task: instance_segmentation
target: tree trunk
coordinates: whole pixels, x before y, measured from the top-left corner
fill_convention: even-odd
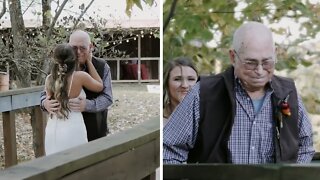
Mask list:
[[[20,0],[9,0],[9,8],[11,24],[12,36],[13,39],[14,61],[15,66],[13,67],[16,74],[17,79],[18,87],[29,87],[31,83],[31,76],[30,69],[26,60],[26,51],[25,28],[21,9],[21,5]]]
[[[168,26],[171,19],[173,18],[176,7],[178,0],[176,0],[172,1],[172,2],[169,14],[164,23],[163,28],[163,32],[165,32],[167,27]]]
[[[0,20],[2,18],[6,11],[6,0],[3,0],[3,4],[2,9],[0,13]]]
[[[42,24],[42,29],[46,32],[48,32],[52,22],[51,5],[52,0],[42,0],[42,19],[43,17]],[[40,62],[41,70],[45,73],[40,73],[37,75],[36,82],[37,85],[43,85],[46,77],[46,74],[48,74],[50,70],[50,63],[48,60],[48,55],[45,53],[44,53]],[[48,40],[51,37],[47,37]],[[44,49],[49,46],[45,46]],[[48,42],[47,43],[48,45]]]
[[[49,25],[46,30],[46,42],[48,45],[53,32],[55,24],[63,9],[68,1],[69,0],[63,0],[63,1],[55,15],[52,19],[52,22],[50,17],[50,19],[51,23]],[[48,59],[48,54],[44,53],[42,57],[41,68],[45,73],[49,73],[50,71],[50,62]],[[37,76],[37,85],[41,85],[44,84],[45,76],[46,75],[42,73]],[[42,3],[46,3],[46,1],[50,1],[51,3],[51,0],[42,0]],[[46,9],[42,8],[43,12],[41,13],[45,14],[44,10]],[[42,5],[43,7],[45,6],[43,5]]]
[[[42,27],[44,30],[48,30],[51,22],[51,4],[52,0],[42,0]]]

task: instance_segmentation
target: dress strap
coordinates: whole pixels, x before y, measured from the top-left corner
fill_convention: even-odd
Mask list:
[[[74,72],[74,70],[71,77],[71,79],[68,93],[68,98],[70,96],[71,88],[73,80]]]

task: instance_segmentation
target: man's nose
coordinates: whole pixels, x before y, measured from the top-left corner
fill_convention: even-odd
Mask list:
[[[77,48],[76,52],[78,53],[76,54],[80,54],[81,52],[80,48]]]
[[[260,73],[263,72],[264,69],[262,64],[258,64],[256,68],[256,72]]]

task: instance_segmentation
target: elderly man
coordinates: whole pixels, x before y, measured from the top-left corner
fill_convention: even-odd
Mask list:
[[[297,93],[294,82],[290,79],[273,75],[276,60],[275,49],[271,31],[265,26],[257,22],[249,22],[239,27],[234,34],[233,41],[233,49],[228,52],[233,66],[220,74],[207,77],[201,77],[200,80],[183,100],[172,115],[168,123],[163,129],[163,163],[181,163],[185,162],[250,164],[283,162],[292,163],[307,163],[311,161],[314,153],[311,124],[303,104]]]
[[[104,87],[102,93],[96,93],[88,90],[84,88],[86,95],[86,99],[82,98],[76,99],[71,99],[69,103],[69,107],[74,111],[78,111],[82,112],[84,119],[87,131],[87,136],[89,141],[91,141],[103,137],[108,133],[107,120],[107,108],[113,103],[112,90],[111,77],[110,68],[106,62],[102,59],[92,56],[93,45],[87,32],[80,30],[76,30],[71,34],[69,39],[69,43],[74,49],[77,55],[80,70],[88,72],[87,62],[92,62],[103,82]],[[45,110],[49,112],[53,112],[59,108],[59,103],[55,100],[50,97],[47,97],[44,91],[41,96],[41,102],[40,104],[43,110]]]

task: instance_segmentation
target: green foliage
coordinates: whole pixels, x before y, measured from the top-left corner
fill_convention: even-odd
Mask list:
[[[166,0],[164,4],[163,11],[164,28],[163,45],[163,49],[164,67],[166,62],[178,56],[187,56],[192,57],[200,74],[216,74],[230,65],[228,51],[231,47],[233,32],[242,24],[247,21],[258,21],[267,24],[276,24],[281,26],[275,26],[271,28],[275,35],[281,35],[285,37],[285,43],[281,42],[277,42],[277,59],[276,70],[282,72],[284,76],[288,76],[294,78],[301,96],[304,101],[309,112],[320,114],[319,87],[314,85],[319,84],[320,45],[313,44],[307,48],[303,45],[305,41],[314,39],[316,35],[320,32],[320,3],[316,4],[310,4],[308,0],[304,3],[298,0],[236,0],[217,1],[205,0],[179,0],[167,28],[165,23],[169,15],[173,1]],[[298,35],[297,32],[292,32],[293,27],[286,27],[279,23],[284,19],[288,19],[292,21],[300,24],[300,32],[305,32]],[[238,8],[239,4],[243,8]],[[297,39],[292,39],[293,35]],[[211,45],[207,45],[210,41]]]
[[[164,29],[163,45],[164,59],[165,63],[169,60],[177,56],[188,56],[193,57],[202,74],[215,73],[215,62],[220,61],[225,68],[229,63],[228,50],[231,46],[233,33],[237,27],[246,21],[260,21],[266,23],[272,24],[280,22],[283,18],[287,18],[299,23],[304,18],[308,20],[301,22],[301,29],[306,31],[306,35],[301,35],[295,40],[285,44],[278,44],[284,53],[278,54],[278,60],[277,69],[295,69],[298,64],[311,65],[311,62],[307,61],[295,54],[288,54],[287,51],[289,48],[296,47],[302,42],[306,40],[313,39],[320,30],[320,4],[311,4],[307,1],[305,4],[297,0],[259,0],[254,1],[248,0],[242,0],[238,1],[232,0],[223,1],[197,0],[179,0],[177,4],[173,15],[166,29]],[[170,13],[171,6],[173,1],[165,1],[163,8],[163,20],[166,21]],[[274,33],[285,36],[290,37],[292,32],[288,29],[280,26],[279,28],[272,28]],[[215,46],[208,46],[207,43],[214,41]],[[241,4],[246,4],[243,9],[237,6]],[[197,47],[191,44],[196,41]],[[318,52],[312,52],[313,55]]]
[[[154,2],[154,0],[126,0],[127,4],[126,2],[126,13],[130,18],[131,14],[131,11],[134,5],[135,5],[142,10],[143,10],[143,8],[141,4],[142,1],[147,4],[147,5],[152,6]]]

